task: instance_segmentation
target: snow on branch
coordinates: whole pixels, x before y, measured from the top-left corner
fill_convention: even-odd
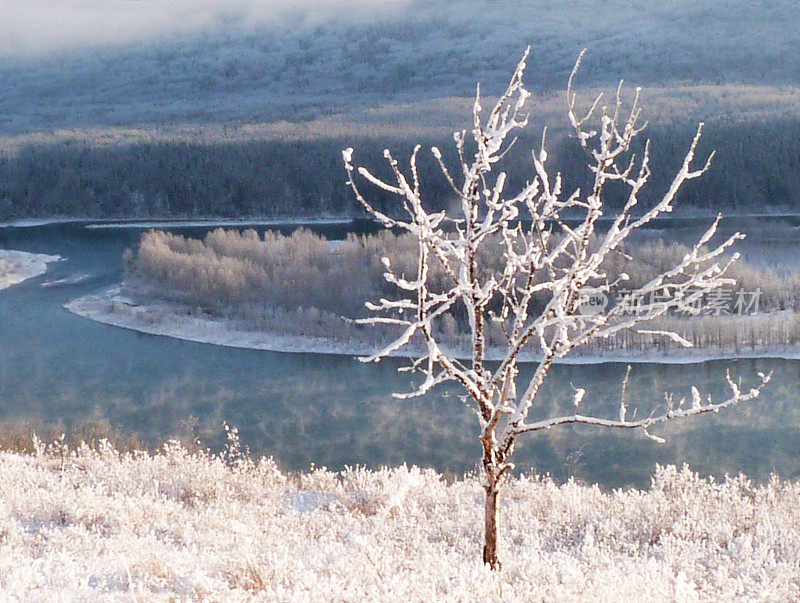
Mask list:
[[[647,430],[652,426],[672,420],[686,418],[711,412],[718,412],[723,409],[738,403],[747,402],[757,398],[764,387],[769,383],[772,373],[768,374],[760,373],[761,383],[745,393],[741,392],[738,384],[734,382],[728,373],[726,377],[731,393],[729,397],[723,401],[715,403],[709,397],[706,404],[702,404],[700,394],[696,387],[692,386],[692,406],[684,406],[685,398],[680,401],[677,408],[670,408],[662,414],[652,415],[640,420],[625,420],[626,410],[624,402],[620,402],[620,416],[619,420],[577,414],[548,419],[529,424],[521,423],[514,428],[515,433],[519,434],[547,429],[560,425],[575,423],[606,427],[629,429],[641,429],[650,438],[663,444],[664,439],[651,433]]]
[[[545,132],[540,148],[531,152],[533,172],[529,181],[517,191],[509,191],[506,173],[497,167],[515,140],[514,133],[527,125],[526,105],[532,96],[523,83],[527,50],[502,94],[487,114],[479,86],[473,106],[471,130],[453,133],[459,166],[448,165],[437,147],[430,149],[455,198],[454,211],[429,213],[420,192],[420,175],[417,169],[418,145],[414,150],[406,172],[388,150],[383,154],[392,172],[387,181],[354,164],[352,148],[343,152],[347,181],[358,201],[385,226],[412,234],[419,248],[415,275],[396,274],[389,260],[384,258],[385,278],[398,295],[367,306],[375,314],[361,324],[388,324],[398,328],[397,338],[365,361],[376,361],[411,344],[419,355],[409,368],[422,374],[421,385],[400,397],[420,396],[446,380],[460,382],[479,417],[488,495],[495,491],[501,477],[513,466],[509,461],[518,435],[572,423],[642,430],[650,436],[648,428],[664,422],[721,410],[734,404],[754,400],[770,380],[766,375],[758,386],[743,393],[729,375],[730,396],[721,402],[703,401],[697,387],[692,387],[692,401],[639,420],[627,419],[627,405],[622,400],[618,419],[581,415],[579,407],[592,394],[578,387],[574,391],[575,414],[527,422],[553,363],[580,346],[630,329],[690,346],[691,342],[671,331],[648,329],[646,323],[671,311],[687,309],[690,300],[734,283],[725,273],[739,255],[725,256],[733,244],[744,236],[738,233],[715,243],[719,216],[680,260],[630,293],[641,300],[636,313],[628,314],[620,303],[591,314],[582,310],[586,289],[609,295],[628,275],[609,273],[610,257],[623,251],[629,235],[672,209],[683,184],[706,173],[714,153],[697,165],[695,157],[703,128],[700,124],[669,187],[650,208],[640,208],[640,196],[651,176],[649,140],[638,157],[631,151],[634,140],[644,131],[639,87],[626,111],[621,81],[610,108],[599,95],[585,113],[579,112],[574,84],[584,53],[578,58],[567,85],[567,117],[587,159],[592,181],[586,189],[570,189],[548,164]],[[440,322],[455,317],[469,328],[469,360],[461,363],[442,346]],[[357,178],[400,199],[396,213],[382,213],[367,201],[356,182]],[[607,214],[607,184],[623,189],[622,205],[605,232],[598,232],[598,221]],[[532,372],[519,370],[520,353],[533,348],[542,357]],[[504,344],[491,339],[489,327],[502,331]],[[489,364],[486,359],[488,348],[499,362]],[[579,215],[568,224],[563,218]]]

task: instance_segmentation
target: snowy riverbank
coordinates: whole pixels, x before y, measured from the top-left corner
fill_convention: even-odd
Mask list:
[[[50,218],[24,218],[0,222],[0,228],[31,228],[62,224],[84,224],[85,228],[92,230],[132,228],[136,229],[155,228],[208,227],[238,227],[269,226],[289,226],[344,225],[352,223],[356,218],[342,217],[302,217],[268,218],[228,219],[215,217],[193,218],[172,218],[168,217],[147,219],[106,220],[94,218],[54,217]]]
[[[326,354],[363,355],[371,352],[370,346],[356,343],[348,344],[330,339],[278,334],[237,329],[226,321],[208,316],[195,316],[188,314],[185,307],[158,301],[145,305],[136,304],[120,293],[120,287],[116,286],[96,294],[86,295],[65,305],[66,309],[75,314],[102,323],[150,334],[166,336],[191,341],[240,348],[282,352],[308,352]]]
[[[43,275],[47,270],[47,264],[60,260],[61,256],[55,255],[38,254],[9,250],[0,250],[0,290],[22,282],[28,279]]]
[[[800,596],[800,483],[774,480],[760,487],[741,477],[718,482],[670,467],[657,470],[650,490],[622,489],[610,492],[572,482],[560,486],[545,478],[511,478],[504,492],[502,534],[502,570],[493,574],[480,562],[483,516],[483,490],[475,477],[447,481],[433,471],[402,467],[375,471],[356,469],[335,473],[317,469],[298,475],[283,474],[267,459],[258,463],[235,455],[189,454],[177,444],[168,444],[160,454],[123,454],[101,444],[99,450],[82,449],[71,453],[56,445],[32,455],[0,452],[0,597],[17,600],[171,599],[214,600],[547,600],[594,601],[797,600]]]
[[[101,323],[155,335],[166,336],[184,340],[231,347],[280,352],[330,354],[363,356],[375,353],[375,345],[367,342],[341,341],[329,338],[238,329],[234,323],[206,315],[193,315],[186,306],[156,300],[146,304],[136,303],[122,294],[119,285],[95,294],[86,295],[65,305],[66,309],[75,314]],[[647,352],[636,350],[627,353],[618,350],[606,352],[594,350],[575,353],[560,361],[566,364],[593,364],[612,362],[687,364],[726,359],[759,358],[800,359],[800,348],[793,346],[762,346],[735,350],[684,348],[666,353],[655,350]],[[393,355],[400,357],[407,357],[423,351],[407,345]],[[539,359],[535,353],[520,355],[525,362]],[[463,358],[466,354],[451,350],[454,356]],[[490,351],[486,354],[490,358],[498,356]]]
[[[263,226],[271,227],[290,226],[313,226],[336,225],[347,225],[353,222],[353,218],[287,218],[277,219],[273,218],[233,220],[218,219],[214,218],[187,220],[175,219],[153,220],[133,220],[90,224],[84,227],[90,230],[119,229],[187,228],[192,227],[212,227],[241,228]]]

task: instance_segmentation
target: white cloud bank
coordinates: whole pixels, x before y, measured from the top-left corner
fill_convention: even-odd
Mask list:
[[[382,20],[398,13],[407,7],[409,0],[176,0],[166,2],[160,0],[6,0],[0,4],[0,56],[23,56],[81,48],[136,43],[207,31],[221,31],[281,24],[288,26],[307,25],[345,19],[349,22],[364,20]]]

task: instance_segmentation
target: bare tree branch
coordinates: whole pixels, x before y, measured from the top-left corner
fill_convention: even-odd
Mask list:
[[[412,234],[418,245],[418,261],[413,281],[395,273],[388,258],[384,258],[385,278],[402,296],[367,305],[375,314],[359,323],[389,325],[398,329],[397,338],[364,361],[377,361],[413,342],[425,349],[408,368],[423,375],[421,385],[399,397],[423,395],[442,382],[457,381],[464,388],[479,417],[487,495],[485,560],[496,568],[496,513],[500,480],[514,465],[510,462],[517,436],[567,424],[583,424],[622,429],[638,429],[658,441],[647,429],[665,422],[717,411],[756,398],[770,378],[744,394],[728,375],[731,396],[721,402],[702,402],[698,388],[692,388],[692,403],[639,419],[628,418],[624,380],[618,419],[580,414],[579,409],[588,392],[574,386],[574,414],[528,422],[552,365],[578,347],[629,330],[692,345],[675,332],[646,328],[646,323],[671,311],[685,309],[690,299],[734,282],[725,273],[738,254],[723,260],[723,256],[742,235],[738,233],[714,244],[719,216],[679,262],[630,292],[641,301],[637,312],[629,315],[620,303],[591,315],[580,311],[586,288],[609,294],[629,277],[624,274],[607,274],[608,258],[619,252],[631,233],[672,210],[678,192],[687,181],[700,177],[709,167],[713,153],[697,168],[694,159],[702,131],[701,123],[668,189],[651,208],[639,211],[639,195],[651,178],[649,140],[638,158],[631,145],[647,124],[641,124],[640,89],[636,91],[629,111],[624,110],[621,81],[611,108],[602,105],[602,94],[595,99],[586,113],[578,113],[574,84],[584,52],[580,54],[567,84],[567,116],[593,176],[590,188],[565,193],[561,176],[548,168],[545,131],[540,149],[532,152],[533,178],[515,193],[508,193],[506,173],[496,168],[515,140],[514,133],[527,125],[526,104],[531,95],[522,84],[529,48],[516,68],[506,89],[486,115],[479,86],[473,106],[471,131],[453,133],[460,169],[450,170],[437,147],[430,149],[458,204],[454,214],[428,212],[420,195],[419,146],[411,154],[408,177],[388,150],[383,153],[393,176],[386,182],[362,167],[354,168],[352,148],[342,152],[349,185],[364,208],[386,227]],[[469,325],[470,359],[463,363],[443,350],[437,324],[460,311]],[[384,192],[396,196],[405,215],[402,219],[379,211],[365,199],[355,181],[357,175]],[[605,214],[608,183],[625,188],[624,203],[605,234],[597,233],[597,223]],[[523,350],[536,349],[542,356],[532,374],[522,380],[518,362]],[[505,341],[499,345],[488,337],[490,325],[499,326]],[[434,261],[446,274],[445,284],[432,278]],[[564,216],[579,211],[581,216],[576,225],[566,224]],[[500,359],[491,369],[486,360],[489,350]]]

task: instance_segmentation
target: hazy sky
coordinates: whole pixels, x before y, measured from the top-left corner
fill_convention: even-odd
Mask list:
[[[154,39],[161,39],[205,30],[236,29],[283,22],[287,24],[310,23],[344,19],[351,21],[363,19],[379,20],[404,8],[410,0],[1,0],[0,5],[0,56],[23,56],[88,46],[125,44]]]

